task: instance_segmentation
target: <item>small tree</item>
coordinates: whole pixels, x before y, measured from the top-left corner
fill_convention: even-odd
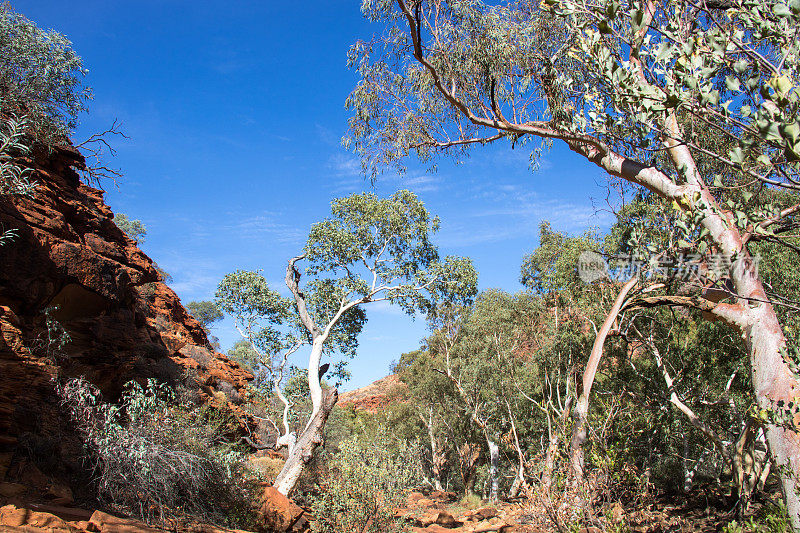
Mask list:
[[[138,246],[144,243],[147,232],[145,225],[139,219],[130,219],[125,213],[119,213],[114,216],[114,222],[120,230],[121,230]]]
[[[291,454],[297,437],[290,427],[290,412],[294,403],[283,390],[289,377],[288,358],[307,342],[307,338],[293,312],[294,304],[292,300],[284,297],[269,287],[261,273],[239,270],[225,276],[218,286],[215,307],[233,316],[235,326],[243,338],[243,343],[236,346],[236,354],[240,355],[261,381],[271,388],[282,405],[282,430],[272,418],[265,419],[274,427],[277,434],[275,448],[287,446]]]
[[[2,103],[0,110],[3,114],[20,111],[26,114],[31,127],[31,132],[37,140],[48,144],[68,134],[76,125],[78,115],[85,110],[86,103],[91,97],[91,90],[83,84],[82,79],[87,73],[80,58],[72,48],[71,42],[60,33],[40,29],[23,15],[13,12],[9,4],[5,3],[0,6],[0,96]]]
[[[191,301],[186,306],[187,310],[191,313],[194,318],[198,320],[203,327],[207,329],[214,323],[222,319],[224,315],[214,301]]]
[[[238,522],[248,519],[253,499],[253,486],[247,476],[242,454],[235,450],[223,435],[231,431],[229,414],[212,406],[192,407],[176,395],[176,391],[162,383],[149,379],[145,388],[133,380],[126,385],[118,405],[104,402],[98,389],[82,377],[58,384],[57,391],[63,406],[67,409],[81,434],[95,468],[98,496],[116,508],[149,521],[188,515],[228,525],[248,525]]]
[[[302,336],[290,334],[295,343],[304,342],[311,345],[307,375],[312,411],[274,485],[286,495],[293,490],[303,469],[322,439],[324,425],[338,397],[335,386],[323,392],[320,369],[323,355],[337,353],[347,356],[355,356],[358,334],[366,321],[363,305],[386,300],[412,315],[432,309],[436,301],[468,302],[476,292],[477,276],[470,260],[451,256],[441,260],[429,237],[438,230],[439,220],[430,216],[421,201],[411,191],[400,191],[384,200],[371,193],[357,194],[333,201],[331,217],[312,226],[303,254],[289,260],[285,281],[293,296],[292,319],[286,318],[288,310],[284,301],[259,280],[250,288],[217,295],[237,303],[223,310],[238,309],[246,324],[252,319],[265,320],[270,325],[287,323],[293,330],[296,321]],[[302,274],[298,267],[301,261],[308,263],[305,272],[312,280],[301,287]],[[245,336],[252,336],[244,329]],[[270,305],[259,304],[263,300]]]
[[[329,467],[332,473],[321,486],[322,494],[312,499],[312,506],[317,520],[313,530],[322,533],[336,533],[344,531],[355,531],[365,533],[381,533],[405,530],[395,516],[397,508],[402,506],[408,493],[419,480],[420,465],[418,444],[398,440],[387,434],[382,427],[374,434],[356,434],[340,443],[336,452],[332,454]]]
[[[202,326],[208,338],[210,344],[215,350],[220,350],[219,339],[211,333],[211,325],[216,322],[222,319],[224,315],[215,302],[211,301],[191,301],[185,307],[190,313]]]

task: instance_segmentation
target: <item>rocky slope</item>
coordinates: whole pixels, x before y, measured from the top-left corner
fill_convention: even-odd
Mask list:
[[[407,391],[407,385],[401,381],[397,375],[391,374],[372,383],[364,387],[346,392],[340,394],[337,406],[341,408],[352,407],[357,410],[361,410],[373,413],[384,408],[393,402],[400,401],[404,401],[404,396]]]
[[[113,214],[103,200],[103,192],[82,183],[76,171],[85,165],[83,157],[71,147],[61,147],[22,162],[32,169],[32,178],[39,183],[32,197],[0,197],[0,231],[14,229],[18,236],[0,249],[0,499],[30,489],[59,501],[69,496],[65,486],[56,490],[53,479],[67,479],[81,469],[79,441],[69,437],[71,425],[54,392],[54,379],[83,375],[102,390],[105,398],[116,399],[126,381],[152,377],[170,381],[181,381],[198,390],[201,398],[229,403],[235,410],[252,376],[226,357],[210,349],[205,331],[187,312],[174,292],[161,281],[152,261],[113,222]],[[48,327],[48,314],[65,329],[71,340],[62,347],[55,341],[57,330]],[[23,488],[8,487],[17,483]]]

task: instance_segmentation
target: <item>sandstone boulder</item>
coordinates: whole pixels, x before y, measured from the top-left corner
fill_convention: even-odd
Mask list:
[[[93,526],[94,530],[100,533],[163,533],[163,530],[157,529],[137,520],[117,517],[98,510],[92,514],[89,523]]]
[[[55,515],[49,513],[33,511],[22,508],[18,508],[14,505],[7,505],[0,508],[0,526],[24,528],[39,528],[54,533],[75,533],[79,531],[77,528]]]
[[[259,510],[259,517],[258,524],[262,531],[268,532],[283,533],[293,531],[299,531],[305,528],[306,524],[304,517],[304,510],[289,499],[272,486],[269,486],[264,489]]]
[[[448,511],[433,510],[426,512],[417,519],[417,521],[422,527],[426,527],[432,524],[436,524],[445,528],[455,528],[461,525]]]

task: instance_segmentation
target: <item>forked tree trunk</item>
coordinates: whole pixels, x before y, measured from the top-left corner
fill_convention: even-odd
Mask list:
[[[542,485],[547,491],[552,484],[553,471],[555,467],[555,463],[557,454],[559,437],[557,432],[550,431],[548,437],[548,442],[545,455],[544,467],[542,477]]]
[[[513,414],[507,398],[505,401],[512,428],[512,433],[514,440],[514,448],[517,454],[518,462],[517,472],[512,486],[509,491],[509,498],[516,498],[525,486],[525,458],[519,439]]]
[[[466,442],[457,448],[459,459],[459,468],[462,479],[465,494],[474,494],[474,488],[476,477],[476,467],[477,463],[480,458],[480,448],[470,443]]]
[[[281,471],[278,475],[273,485],[278,491],[287,496],[293,491],[306,464],[312,459],[314,451],[323,441],[324,425],[338,398],[338,392],[334,387],[324,391],[320,408],[312,417],[306,427],[300,435],[294,447],[288,457]]]

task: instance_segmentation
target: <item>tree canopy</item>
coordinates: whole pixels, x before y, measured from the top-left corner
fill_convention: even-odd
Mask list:
[[[147,233],[147,229],[141,220],[129,218],[125,213],[117,213],[114,217],[114,222],[120,230],[122,230],[137,246],[144,243]]]
[[[64,36],[54,31],[41,29],[22,15],[13,11],[7,2],[0,7],[0,96],[3,113],[16,113],[26,116],[33,135],[40,141],[48,143],[63,139],[76,126],[79,115],[86,110],[86,104],[92,95],[91,90],[82,82],[88,71],[84,68],[82,60],[72,48],[72,43]]]
[[[638,301],[653,305],[697,307],[741,332],[748,350],[756,400],[763,415],[770,448],[782,471],[783,490],[794,529],[800,530],[800,499],[797,495],[800,466],[800,435],[796,431],[797,409],[788,413],[783,407],[796,404],[800,378],[794,369],[776,305],[786,296],[770,296],[757,270],[756,244],[765,241],[798,252],[795,233],[800,185],[800,130],[796,119],[800,98],[800,44],[795,31],[800,21],[800,4],[795,0],[659,3],[643,0],[624,5],[615,0],[524,0],[499,2],[428,0],[362,1],[366,17],[381,24],[384,30],[370,41],[359,41],[351,48],[349,59],[361,78],[346,102],[352,113],[346,144],[360,154],[365,171],[374,178],[388,166],[402,170],[410,153],[427,163],[440,155],[463,157],[474,147],[504,141],[516,147],[539,138],[543,145],[562,140],[571,151],[605,171],[613,184],[624,179],[661,211],[653,221],[643,216],[624,244],[651,261],[693,253],[701,272],[688,283],[654,283],[633,291],[658,291]],[[587,398],[605,338],[636,282],[631,280],[618,295],[617,302],[601,328],[583,381]],[[728,294],[729,301],[705,298],[711,290]],[[775,201],[778,190],[789,191],[790,201]],[[677,293],[678,289],[693,291],[692,298]],[[660,247],[659,232],[671,246]],[[542,145],[531,146],[534,159]]]

